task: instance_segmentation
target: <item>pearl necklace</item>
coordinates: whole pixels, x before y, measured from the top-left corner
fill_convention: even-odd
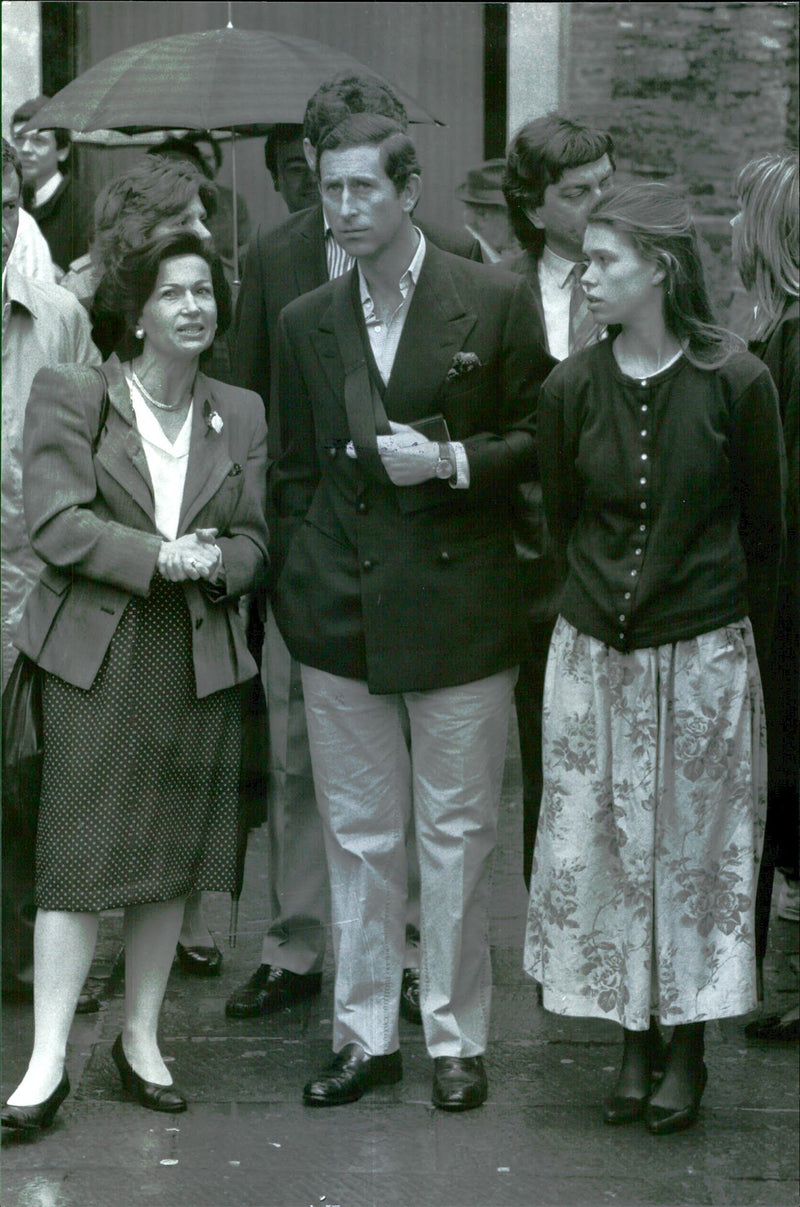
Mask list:
[[[176,404],[167,404],[159,401],[152,396],[141,381],[133,367],[131,365],[132,381],[145,400],[154,407],[162,411],[169,412],[177,412],[185,403],[180,401]],[[192,395],[190,391],[188,399],[188,403],[192,401]]]

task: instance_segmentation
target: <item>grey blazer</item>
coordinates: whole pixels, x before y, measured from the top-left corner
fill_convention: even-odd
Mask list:
[[[84,365],[66,365],[38,372],[26,410],[23,463],[23,492],[27,525],[33,550],[46,562],[40,581],[31,593],[14,643],[42,668],[85,690],[94,680],[129,599],[148,595],[162,540],[155,527],[153,489],[122,369],[115,354],[103,366],[109,385],[109,407],[99,447],[92,449],[101,415],[103,386],[96,371]],[[224,592],[191,581],[182,584],[191,618],[194,667],[198,698],[244,681],[256,674],[237,607],[238,596],[251,590],[266,561],[268,535],[264,514],[266,479],[266,429],[262,401],[256,394],[198,375],[189,458],[178,536],[199,528],[216,528],[226,576]],[[215,410],[224,424],[218,433],[205,420]]]

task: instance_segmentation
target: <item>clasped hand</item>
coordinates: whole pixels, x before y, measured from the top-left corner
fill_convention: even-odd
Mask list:
[[[377,436],[377,449],[388,476],[395,486],[413,486],[434,478],[439,457],[439,446],[437,442],[429,440],[410,426],[389,421],[393,434]],[[351,442],[346,447],[347,455],[356,458],[357,453]]]
[[[187,534],[173,541],[164,541],[159,551],[157,568],[163,577],[174,582],[203,579],[210,580],[216,576],[221,564],[221,550],[214,544],[218,531],[215,527],[208,529],[198,529],[195,533]]]

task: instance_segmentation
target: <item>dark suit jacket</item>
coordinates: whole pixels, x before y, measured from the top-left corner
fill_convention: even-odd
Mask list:
[[[236,312],[235,351],[235,371],[238,384],[261,395],[269,417],[269,456],[277,456],[281,446],[277,407],[271,405],[271,382],[272,360],[275,356],[278,318],[282,309],[292,301],[328,281],[322,208],[319,204],[289,216],[280,226],[271,228],[260,226],[248,249]],[[419,224],[427,239],[446,251],[480,262],[481,254],[477,241],[464,232],[451,232],[425,224]]]
[[[472,484],[464,491],[436,479],[414,487],[394,487],[383,470],[372,472],[366,459],[352,460],[344,451],[351,432],[345,400],[344,330],[368,349],[355,271],[294,301],[280,318],[278,392],[285,448],[270,472],[272,505],[277,517],[275,551],[279,576],[274,603],[276,618],[292,655],[299,661],[346,677],[365,679],[374,693],[427,690],[474,681],[520,662],[527,648],[511,523],[513,485],[535,475],[534,428],[537,396],[550,362],[535,340],[536,314],[527,284],[509,274],[448,254],[429,244],[382,403],[389,418],[406,424],[442,412],[453,440],[465,443]],[[448,379],[456,354],[474,353],[478,366]]]
[[[547,527],[542,496],[541,480],[538,479],[519,485],[515,511],[515,538],[526,605],[530,621],[538,625],[552,623],[557,615],[561,592],[566,575],[566,563],[551,538]],[[538,258],[529,251],[525,251],[507,263],[507,270],[523,277],[530,287],[536,311],[537,337],[543,348],[547,348],[546,325],[538,272]],[[558,363],[554,358],[549,358],[552,368]]]
[[[70,176],[65,175],[52,197],[38,207],[31,206],[30,211],[40,228],[48,244],[54,262],[65,272],[72,261],[85,252],[88,245],[87,221]]]
[[[116,355],[103,365],[109,384],[108,416],[97,452],[92,447],[100,419],[103,390],[96,370],[79,364],[39,370],[27,405],[24,438],[24,503],[32,547],[47,565],[31,595],[15,640],[19,648],[48,671],[81,688],[90,688],[129,599],[148,595],[162,540],[155,527],[153,489],[126,384]],[[258,669],[248,652],[236,598],[251,589],[264,563],[268,536],[264,516],[266,433],[262,404],[255,395],[198,375],[189,458],[178,536],[200,528],[216,527],[226,575],[224,592],[192,581],[183,584],[191,621],[196,684],[199,698],[249,679]],[[205,421],[206,404],[222,418],[223,428],[215,433]]]

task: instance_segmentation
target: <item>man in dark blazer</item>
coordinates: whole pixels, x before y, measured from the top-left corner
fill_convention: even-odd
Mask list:
[[[523,125],[509,145],[503,184],[511,224],[523,251],[506,266],[525,277],[531,287],[537,307],[538,334],[556,363],[575,350],[576,329],[581,332],[583,295],[575,275],[583,261],[582,243],[590,210],[611,180],[614,166],[612,138],[606,133],[551,113]],[[531,656],[522,663],[515,692],[523,776],[523,873],[529,885],[542,790],[542,701],[547,655],[565,570],[548,537],[539,480],[524,484],[519,490],[515,532],[529,622]],[[600,333],[591,321],[582,325],[581,346],[594,342]]]
[[[433,1104],[446,1110],[465,1110],[482,1104],[488,1091],[482,1056],[487,1044],[491,982],[488,924],[489,876],[516,668],[527,648],[511,523],[513,486],[535,475],[534,414],[540,384],[551,363],[532,337],[536,321],[530,290],[521,279],[449,254],[431,244],[411,220],[420,191],[419,165],[408,135],[385,117],[350,116],[325,136],[318,149],[322,199],[336,241],[358,260],[354,270],[293,302],[281,315],[277,389],[283,448],[270,473],[278,580],[273,604],[278,625],[302,672],[314,777],[329,867],[336,966],[332,1063],[303,1090],[306,1104],[324,1107],[356,1100],[372,1085],[397,1082],[402,1075],[398,1028],[407,887],[404,812],[412,799],[421,877],[421,1008],[428,1052],[434,1059]]]
[[[270,798],[269,819],[271,912],[259,968],[227,999],[226,1014],[240,1018],[270,1012],[319,992],[329,912],[329,892],[321,826],[314,795],[299,666],[291,659],[268,609],[263,671],[269,706],[273,790]],[[261,227],[249,247],[237,309],[236,357],[238,383],[261,394],[269,415],[269,456],[274,460],[282,446],[279,417],[270,381],[275,353],[278,316],[285,305],[351,267],[353,258],[334,242],[320,204],[294,213],[276,229]],[[304,126],[304,148],[310,169],[315,170],[316,147],[322,133],[352,112],[380,113],[407,128],[406,109],[389,87],[373,78],[344,74],[323,83],[307,104]],[[418,893],[412,892],[409,907],[409,946],[400,1010],[408,1021],[419,1023],[418,928]],[[438,247],[480,260],[478,242],[462,233],[422,227]]]

